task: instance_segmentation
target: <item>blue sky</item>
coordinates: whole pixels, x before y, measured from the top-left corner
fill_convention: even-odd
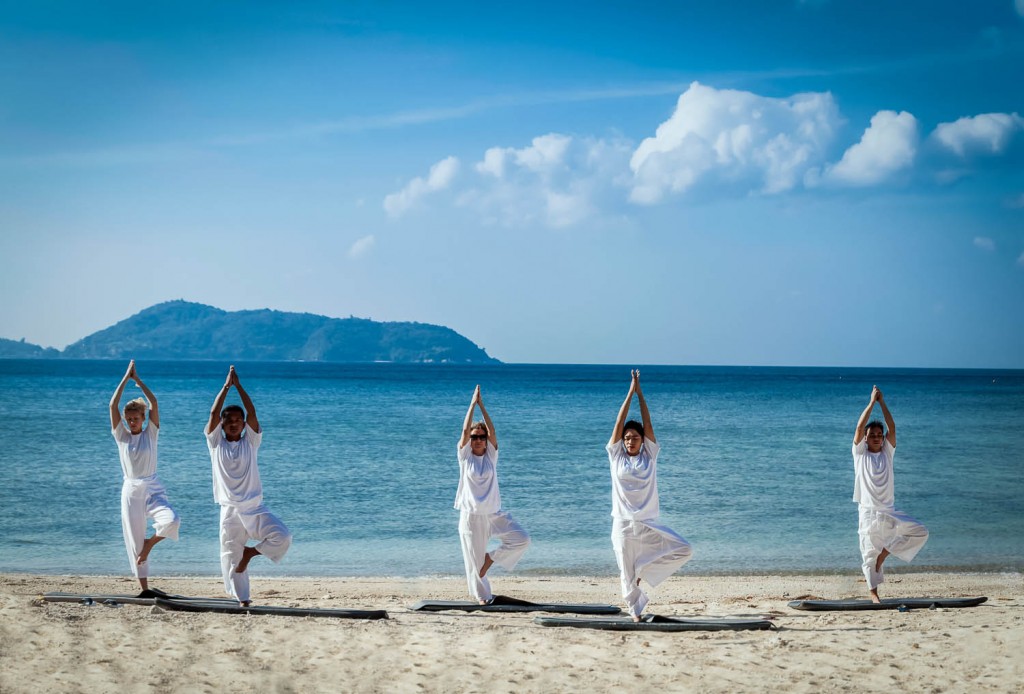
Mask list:
[[[476,3],[84,3],[0,3],[0,336],[59,348],[158,302],[181,298],[232,310],[258,308],[446,324],[509,362],[1024,367],[1024,0],[941,2],[902,1],[523,3],[491,10]]]

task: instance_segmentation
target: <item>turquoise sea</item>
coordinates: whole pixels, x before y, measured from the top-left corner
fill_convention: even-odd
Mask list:
[[[1024,371],[826,368],[529,365],[477,366],[242,362],[235,367],[254,400],[265,434],[259,461],[266,502],[294,532],[294,546],[281,564],[260,563],[259,575],[462,575],[456,512],[452,507],[457,481],[455,446],[473,388],[479,383],[499,437],[501,490],[505,507],[530,531],[534,541],[516,573],[615,575],[610,539],[610,480],[604,447],[629,384],[629,368],[639,367],[661,450],[659,468],[662,520],[690,540],[696,553],[682,574],[859,571],[850,444],[855,423],[875,383],[882,389],[897,422],[896,505],[927,524],[932,536],[911,569],[1024,570]],[[120,471],[106,406],[127,364],[113,361],[0,360],[0,572],[127,574],[119,517]],[[181,541],[163,543],[153,551],[153,575],[217,575],[218,508],[212,500],[210,464],[202,431],[229,364],[206,362],[138,362],[139,373],[158,397],[161,409],[160,476],[182,518]],[[130,384],[126,399],[140,393]]]

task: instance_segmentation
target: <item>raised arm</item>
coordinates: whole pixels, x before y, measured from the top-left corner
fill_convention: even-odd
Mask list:
[[[259,434],[261,430],[256,414],[255,407],[251,399],[241,384],[233,365],[230,369],[230,376],[233,377],[233,384],[237,390],[242,402],[242,405],[246,412],[246,422],[248,426]]]
[[[120,410],[120,401],[124,388],[134,372],[134,361],[132,360],[116,389],[109,403],[109,411],[111,426],[111,430],[115,429],[121,422],[122,418]]]
[[[223,408],[226,397],[233,383],[234,377],[234,369],[233,366],[229,369],[228,375],[224,384],[218,393],[211,408],[209,420],[205,432],[207,435],[211,434],[220,422],[220,413]]]
[[[639,370],[635,370],[634,375],[637,396],[641,412],[643,427],[644,425],[644,438],[649,440],[653,443],[657,443],[652,424],[647,404],[642,392],[639,378],[640,374]]]
[[[887,433],[886,437],[892,447],[896,448],[896,428],[894,420],[888,408],[881,391],[876,388],[877,393],[878,391],[878,397],[877,399],[882,411],[883,416],[887,427]]]
[[[132,378],[142,391],[149,402],[150,407],[149,414],[149,422],[151,426],[155,426],[159,428],[159,412],[157,398],[153,393],[144,383],[138,375],[137,371],[132,365]]]
[[[480,386],[477,384],[465,417],[461,435],[458,446],[461,450],[469,441],[470,429],[473,419],[473,415],[476,407],[480,400]]]
[[[870,401],[858,419],[853,440],[853,445],[857,445],[865,438],[865,427],[871,415],[872,410],[880,395],[880,390],[874,385],[872,392]]]
[[[488,430],[488,437],[490,442],[496,450],[498,447],[498,441],[493,423],[485,407],[480,394],[479,385],[476,392],[477,394],[477,402]]]
[[[625,399],[619,411],[609,443],[612,444],[616,443],[622,439],[622,428],[626,421],[633,396],[638,387],[638,371],[631,371],[631,382],[629,390]]]

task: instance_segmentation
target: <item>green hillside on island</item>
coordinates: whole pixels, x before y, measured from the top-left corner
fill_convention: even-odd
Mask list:
[[[0,351],[2,357],[56,356],[86,359],[132,359],[363,362],[438,363],[500,363],[471,341],[447,327],[415,322],[380,322],[352,317],[342,319],[304,313],[281,312],[267,309],[230,312],[206,305],[178,300],[158,304],[70,345],[61,352],[52,349],[44,354],[16,354]],[[42,347],[6,340],[2,342],[45,351]]]
[[[0,358],[19,359],[41,358],[60,357],[60,352],[53,348],[44,348],[38,345],[28,343],[23,339],[19,340],[15,340],[0,338]]]

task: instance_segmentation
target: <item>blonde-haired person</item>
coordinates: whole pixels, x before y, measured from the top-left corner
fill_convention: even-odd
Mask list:
[[[459,532],[468,587],[471,594],[480,604],[489,604],[493,599],[490,583],[486,576],[492,565],[497,564],[511,572],[531,542],[529,535],[502,506],[497,476],[498,442],[493,424],[483,403],[479,386],[477,385],[465,418],[457,449],[457,456],[460,474],[454,507],[460,511]],[[501,544],[491,552],[487,551],[488,542],[493,537],[499,538]],[[472,416],[479,406],[484,422],[474,422]]]
[[[132,572],[143,590],[148,590],[149,565],[148,557],[154,545],[166,538],[177,540],[180,523],[179,515],[169,504],[164,487],[157,477],[157,446],[159,430],[159,411],[156,397],[140,378],[132,359],[109,404],[111,430],[117,446],[124,479],[121,494],[121,518],[125,544]],[[125,405],[123,419],[119,404],[125,387],[130,380],[135,382],[146,397],[133,399]],[[146,539],[147,519],[153,519],[154,534]],[[146,410],[149,409],[149,420],[146,426]]]

